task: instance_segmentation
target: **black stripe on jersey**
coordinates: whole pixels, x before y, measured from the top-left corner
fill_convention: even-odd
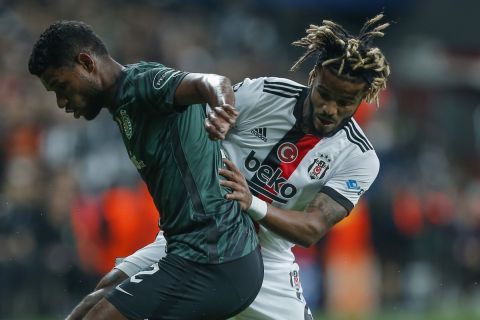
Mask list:
[[[329,196],[334,200],[341,205],[347,210],[347,214],[349,214],[352,209],[353,209],[354,205],[350,200],[332,188],[327,186],[324,186],[321,190],[320,192],[325,194]]]
[[[259,193],[266,197],[274,201],[276,201],[280,203],[285,204],[288,202],[284,199],[276,196],[276,195],[264,189],[259,185],[254,182],[250,181],[247,181],[250,190],[256,197]]]
[[[179,137],[177,123],[175,122],[173,127],[172,134],[173,149],[174,157],[179,167],[184,184],[191,199],[195,211],[206,216],[206,211],[201,201],[200,193],[199,192],[194,181],[192,173],[190,169],[181,145],[180,135]],[[209,219],[209,223],[211,224],[206,232],[205,236],[208,250],[208,259],[213,263],[218,263],[219,257],[217,246],[218,242],[219,230],[214,220]]]
[[[264,88],[263,92],[265,92],[280,96],[286,98],[298,98],[300,96],[300,92],[295,94],[288,93],[275,91],[267,89]]]
[[[269,85],[278,85],[292,88],[293,89],[298,89],[302,90],[306,87],[305,86],[297,85],[295,85],[291,83],[280,81],[271,81],[265,80],[264,82],[266,86]]]
[[[361,142],[352,138],[354,137],[351,137],[349,130],[348,131],[347,126],[346,126],[342,128],[346,133],[347,139],[351,142],[359,147],[363,153],[367,151],[362,143],[359,143]]]
[[[264,84],[264,89],[276,90],[285,92],[290,93],[298,93],[302,91],[302,89],[294,89],[286,87],[280,85],[272,84]]]
[[[198,190],[194,181],[193,176],[189,167],[183,150],[181,146],[181,141],[179,136],[177,123],[175,122],[171,131],[173,144],[173,152],[175,160],[178,165],[181,172],[182,178],[185,186],[191,198],[194,207],[197,212],[205,215],[206,211],[203,206]]]
[[[298,98],[302,92],[305,87],[303,87],[284,82],[280,81],[271,81],[265,80],[264,83],[264,87],[263,92],[271,93],[272,94],[287,98]]]
[[[220,232],[220,227],[219,227],[214,219],[210,219],[208,220],[210,225],[206,231],[205,234],[206,243],[208,254],[208,259],[210,263],[219,263],[219,254],[217,249]]]
[[[351,128],[355,126],[352,122],[348,122],[342,129],[346,132],[348,140],[360,147],[363,153],[369,150],[373,150],[373,148],[368,142],[365,137],[360,134],[356,128]]]
[[[371,150],[374,148],[367,142],[366,138],[358,133],[358,130],[355,130],[353,123],[348,123],[346,127],[350,132],[355,140],[358,140],[364,146],[366,150]]]
[[[348,124],[353,130],[356,134],[356,136],[360,139],[365,142],[365,143],[369,148],[370,151],[371,149],[372,151],[373,147],[368,140],[365,135],[360,132],[353,121],[352,122],[351,118]]]

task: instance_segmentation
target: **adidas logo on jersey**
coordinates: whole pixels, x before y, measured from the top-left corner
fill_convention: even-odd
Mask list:
[[[267,132],[267,128],[263,127],[264,128],[255,128],[251,130],[251,133],[265,142],[267,142],[267,138],[266,136]]]

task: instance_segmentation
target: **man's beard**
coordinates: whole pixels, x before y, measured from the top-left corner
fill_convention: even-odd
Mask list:
[[[85,79],[87,84],[86,92],[87,98],[87,108],[84,109],[83,117],[87,120],[93,120],[100,112],[103,106],[103,99],[102,95],[103,93],[94,82],[89,79]]]
[[[323,130],[321,131],[317,130],[314,123],[313,106],[312,99],[311,101],[311,96],[309,93],[308,98],[309,100],[308,113],[304,114],[303,116],[303,120],[304,124],[308,129],[310,134],[320,137],[326,136],[327,132],[326,134]]]

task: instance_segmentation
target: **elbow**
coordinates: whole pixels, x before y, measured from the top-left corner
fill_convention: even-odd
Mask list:
[[[305,248],[309,248],[310,247],[314,244],[315,244],[314,242],[307,240],[309,239],[302,240],[304,239],[297,241],[296,244],[301,246]]]
[[[319,224],[309,224],[306,229],[302,234],[300,238],[295,242],[299,245],[303,247],[308,248],[315,244],[325,235],[326,231],[325,227]]]
[[[316,244],[320,238],[310,237],[304,237],[301,239],[297,239],[299,240],[295,243],[305,248],[308,248]]]

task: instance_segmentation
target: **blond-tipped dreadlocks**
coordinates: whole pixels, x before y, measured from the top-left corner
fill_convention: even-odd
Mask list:
[[[363,79],[369,86],[365,99],[369,103],[376,101],[378,107],[378,92],[386,87],[386,80],[390,73],[389,65],[383,54],[379,48],[371,46],[372,38],[385,36],[383,30],[389,26],[389,23],[378,24],[383,17],[383,14],[379,14],[365,23],[357,37],[352,36],[341,26],[331,21],[324,20],[322,26],[312,25],[306,30],[307,35],[301,39],[292,43],[293,45],[308,48],[303,56],[298,59],[291,69],[292,72],[297,69],[311,54],[318,53],[317,65],[310,71],[308,84],[311,85],[315,68],[321,65],[323,67],[328,66],[334,69],[339,76],[342,75]]]

